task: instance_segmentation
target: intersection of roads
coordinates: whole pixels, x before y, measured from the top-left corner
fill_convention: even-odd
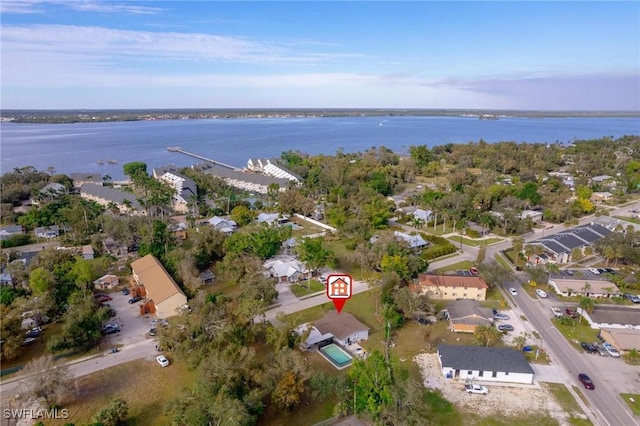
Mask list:
[[[555,364],[555,371],[562,375],[562,380],[575,396],[572,386],[583,387],[577,379],[578,373],[588,373],[596,385],[594,390],[581,390],[588,403],[588,407],[578,397],[578,402],[595,425],[612,426],[640,426],[640,421],[629,409],[619,396],[621,392],[634,393],[640,392],[640,369],[626,364],[621,360],[578,352],[554,326],[551,320],[550,307],[554,299],[533,299],[525,291],[519,291],[517,296],[510,295],[502,288],[505,298],[510,301],[514,310],[519,311],[526,317],[529,324],[541,337],[543,347]],[[68,365],[72,377],[80,377],[119,364],[142,358],[153,359],[155,354],[154,340],[142,336],[136,341],[127,342],[118,353],[93,356],[77,360]],[[279,312],[290,314],[329,302],[324,293],[300,299],[292,295],[289,290],[281,287],[278,303],[255,321],[274,321]],[[466,260],[473,262],[477,259],[478,247],[463,246],[459,255],[431,263],[430,269],[434,270]],[[9,397],[18,394],[23,390],[28,378],[19,377],[3,379],[0,390],[3,402]],[[487,247],[486,258],[492,259],[501,251],[511,247],[511,241],[507,240]],[[364,281],[354,280],[352,294],[356,294],[370,290],[369,285]],[[506,287],[519,287],[525,280],[523,273],[517,273],[515,282],[506,284]],[[535,234],[525,235],[525,242],[540,238]],[[547,231],[547,235],[561,231],[563,227],[558,226]],[[581,225],[590,222],[594,218],[588,217],[580,220]],[[624,210],[640,207],[640,203],[625,206]],[[611,216],[615,215],[617,211],[612,211]]]

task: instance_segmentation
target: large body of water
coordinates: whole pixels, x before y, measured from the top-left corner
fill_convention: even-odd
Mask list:
[[[596,118],[533,118],[507,117],[496,120],[482,120],[471,117],[413,116],[361,117],[280,118],[266,119],[247,118],[67,124],[28,124],[0,123],[0,174],[18,167],[32,166],[41,171],[53,166],[58,173],[86,172],[108,174],[115,179],[123,178],[122,164],[131,161],[145,161],[149,169],[170,164],[183,167],[198,161],[183,154],[166,151],[168,146],[176,146],[218,161],[240,167],[245,166],[249,158],[274,157],[288,150],[297,150],[314,155],[320,154],[333,155],[340,149],[346,153],[362,152],[372,147],[384,146],[399,154],[407,154],[410,146],[426,145],[430,147],[443,144],[476,142],[482,139],[490,143],[505,141],[538,143],[571,142],[577,140],[640,134],[640,119],[616,117]],[[114,160],[118,164],[108,164],[106,160]],[[104,165],[98,165],[98,160],[104,160]]]

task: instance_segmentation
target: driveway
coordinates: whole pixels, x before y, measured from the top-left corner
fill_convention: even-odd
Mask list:
[[[120,291],[108,294],[114,299],[108,302],[112,308],[116,310],[116,316],[109,321],[120,326],[121,332],[106,336],[104,339],[111,345],[125,346],[134,344],[148,338],[147,334],[151,326],[151,316],[147,314],[141,317],[139,303],[129,304],[128,301],[131,297],[130,295],[123,295]]]

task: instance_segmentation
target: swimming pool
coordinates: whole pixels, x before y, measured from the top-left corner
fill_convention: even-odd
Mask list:
[[[353,360],[351,356],[336,344],[332,343],[319,349],[322,356],[333,364],[336,368],[340,369],[345,368],[351,364]]]

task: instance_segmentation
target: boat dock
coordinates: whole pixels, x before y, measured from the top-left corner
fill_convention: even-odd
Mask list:
[[[171,152],[176,152],[184,154],[204,161],[213,163],[233,170],[237,170],[239,168],[234,166],[214,160],[200,155],[183,150],[181,147],[175,146],[171,146],[166,149]]]

